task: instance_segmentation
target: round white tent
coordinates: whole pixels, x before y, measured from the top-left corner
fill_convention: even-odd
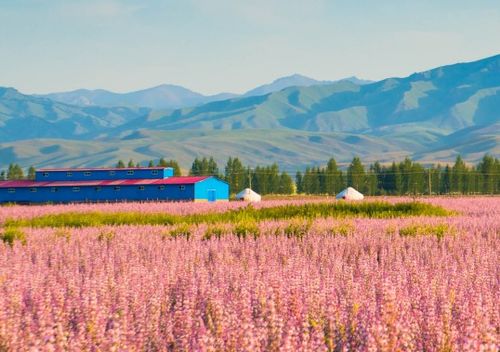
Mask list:
[[[260,202],[261,200],[261,195],[260,195],[251,189],[249,188],[247,188],[243,190],[236,195],[236,199],[245,201],[254,202]]]
[[[355,189],[351,187],[348,187],[336,195],[336,199],[353,200],[362,200],[364,199],[364,195]]]

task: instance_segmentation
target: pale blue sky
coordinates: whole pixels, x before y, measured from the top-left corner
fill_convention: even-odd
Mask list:
[[[206,94],[228,91],[239,93],[284,75],[299,73],[318,79],[333,80],[353,75],[374,80],[392,76],[403,76],[440,65],[463,61],[469,61],[500,53],[500,0],[492,0],[201,0],[0,0],[0,86],[13,86],[26,93],[42,93],[80,88],[103,88],[121,92],[140,89],[166,83],[178,84]]]

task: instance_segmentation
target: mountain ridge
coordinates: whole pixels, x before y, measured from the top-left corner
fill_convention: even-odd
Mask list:
[[[460,153],[466,161],[475,162],[486,153],[500,156],[500,54],[480,60],[444,66],[398,78],[390,78],[367,84],[358,84],[348,80],[309,86],[293,86],[258,96],[236,97],[178,109],[159,109],[91,106],[81,107],[52,101],[44,97],[25,95],[12,88],[0,88],[0,166],[16,161],[26,166],[103,166],[113,164],[113,160],[133,158],[142,162],[163,156],[178,159],[186,168],[195,156],[214,156],[219,163],[231,156],[238,156],[249,165],[274,162],[291,169],[324,162],[330,157],[335,157],[339,163],[346,163],[355,155],[361,156],[363,160],[388,162],[410,156],[417,160],[450,162]]]

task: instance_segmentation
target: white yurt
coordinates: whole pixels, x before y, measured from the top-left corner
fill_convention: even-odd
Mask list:
[[[260,195],[251,189],[249,188],[247,188],[243,190],[236,195],[236,199],[245,201],[254,202],[260,202],[261,200],[261,195]]]
[[[364,199],[364,195],[355,189],[351,187],[348,187],[336,195],[336,199],[353,200],[362,200]]]

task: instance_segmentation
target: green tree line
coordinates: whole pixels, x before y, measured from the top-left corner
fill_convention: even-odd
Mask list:
[[[400,195],[423,194],[500,194],[500,160],[489,155],[485,155],[477,165],[467,166],[461,157],[457,157],[454,164],[443,166],[439,164],[426,167],[407,158],[398,163],[394,162],[390,165],[381,165],[378,161],[365,167],[358,157],[353,158],[346,171],[340,170],[334,159],[330,159],[325,168],[318,167],[306,168],[305,173],[297,172],[296,177],[297,192],[308,194],[336,194],[346,187],[351,186],[368,195]]]
[[[249,187],[261,194],[316,194],[335,195],[349,185],[368,195],[401,195],[424,194],[500,194],[500,159],[487,154],[475,165],[467,165],[459,155],[453,165],[434,165],[427,167],[408,158],[385,166],[378,162],[366,166],[359,157],[354,157],[346,169],[341,169],[333,157],[322,167],[308,167],[303,171],[296,171],[294,181],[289,173],[279,169],[278,164],[252,167],[246,166],[236,157],[230,157],[222,170],[213,157],[195,158],[188,173],[193,176],[208,175],[216,176],[228,182],[232,193],[236,193],[245,188]],[[32,165],[25,176],[23,169],[18,164],[10,164],[7,171],[0,171],[0,180],[34,179],[35,170]],[[162,158],[155,162],[150,160],[147,166],[151,167],[156,166],[173,167],[175,176],[183,175],[177,161]],[[130,159],[127,165],[121,160],[115,165],[119,168],[142,166]]]

